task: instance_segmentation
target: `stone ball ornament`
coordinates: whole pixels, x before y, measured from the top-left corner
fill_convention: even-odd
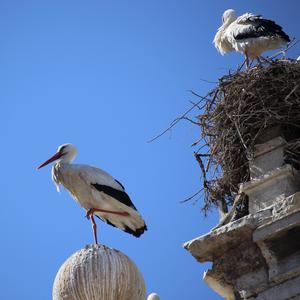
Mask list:
[[[128,256],[117,250],[109,248],[103,245],[94,244],[87,246],[83,249],[79,250],[66,260],[59,270],[54,281],[53,290],[53,300],[146,300],[146,293],[144,280],[142,275],[133,261]],[[158,298],[149,298],[152,299],[160,299]]]
[[[156,293],[152,293],[148,296],[147,300],[160,300],[160,298],[158,294]]]

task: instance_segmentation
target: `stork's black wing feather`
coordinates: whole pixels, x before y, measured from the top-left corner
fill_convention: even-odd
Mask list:
[[[129,197],[125,191],[122,191],[118,190],[106,185],[103,185],[95,183],[91,183],[91,185],[99,191],[104,193],[109,196],[117,200],[125,205],[130,207],[136,210],[136,208]]]
[[[259,16],[253,16],[248,19],[248,23],[250,26],[246,29],[234,36],[236,40],[240,40],[250,38],[265,37],[272,36],[276,36],[281,38],[287,42],[291,42],[289,37],[282,29],[282,27],[277,24],[273,21],[272,20],[264,19]]]
[[[123,189],[125,192],[125,188],[121,182],[116,179],[114,179]]]

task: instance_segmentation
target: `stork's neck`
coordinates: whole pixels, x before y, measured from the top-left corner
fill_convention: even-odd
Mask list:
[[[223,24],[223,27],[227,28],[228,26],[236,20],[237,20],[237,15],[236,17],[235,13],[231,13],[231,14],[227,16],[226,20]]]
[[[230,19],[226,20],[226,22],[221,26],[225,29],[226,28],[236,20],[234,19]]]
[[[52,169],[60,172],[64,172],[67,168],[68,169],[72,166],[73,166],[70,161],[65,161],[61,160],[59,161],[58,161],[54,164],[52,168],[54,168]]]
[[[66,157],[62,157],[58,162],[58,163],[63,164],[71,164],[75,157],[71,157],[65,156]]]

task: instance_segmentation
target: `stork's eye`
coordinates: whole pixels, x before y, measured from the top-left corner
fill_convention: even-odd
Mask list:
[[[62,146],[59,151],[62,152],[66,147],[67,146]]]

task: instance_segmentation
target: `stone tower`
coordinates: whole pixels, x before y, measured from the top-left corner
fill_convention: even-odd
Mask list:
[[[279,128],[266,131],[255,146],[254,157],[249,163],[251,180],[241,185],[239,190],[248,196],[249,202],[249,214],[239,219],[212,230],[208,233],[185,243],[184,247],[200,262],[213,262],[212,268],[204,272],[203,281],[225,299],[274,300],[300,299],[300,174],[297,165],[287,163],[285,150],[287,144]]]

